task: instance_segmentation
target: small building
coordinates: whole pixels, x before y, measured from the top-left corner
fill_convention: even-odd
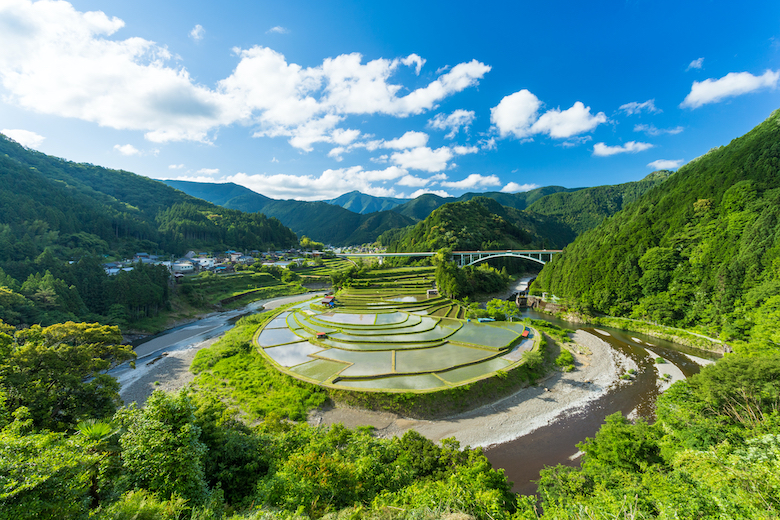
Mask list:
[[[319,339],[323,339],[327,338],[327,334],[323,332],[319,332],[316,334],[316,338]]]
[[[321,305],[326,306],[331,308],[335,307],[335,298],[332,296],[327,296],[321,301]]]

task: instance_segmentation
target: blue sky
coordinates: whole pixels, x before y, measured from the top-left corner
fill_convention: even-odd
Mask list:
[[[673,169],[747,132],[780,106],[780,2],[669,2],[665,1],[545,2],[394,2],[320,1],[250,2],[73,0],[69,2],[0,0],[0,130],[26,146],[67,159],[123,169],[154,178],[237,183],[274,198],[328,199],[353,190],[380,196],[408,197],[427,192],[457,196],[467,191],[520,191],[547,185],[578,187],[634,181],[661,167]]]

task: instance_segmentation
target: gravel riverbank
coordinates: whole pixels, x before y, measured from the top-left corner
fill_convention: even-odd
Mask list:
[[[405,418],[396,414],[337,407],[329,410],[317,410],[310,414],[309,423],[314,425],[340,423],[348,427],[355,427],[363,425],[373,426],[377,435],[381,437],[399,436],[411,428],[432,440],[436,441],[453,436],[463,445],[484,447],[513,440],[551,422],[562,414],[571,413],[607,392],[613,385],[624,384],[618,377],[627,370],[636,367],[633,361],[610,348],[608,344],[592,334],[579,330],[573,336],[573,340],[592,354],[586,355],[575,354],[576,369],[570,373],[554,372],[538,382],[537,386],[524,388],[512,395],[499,401],[462,414],[438,420],[417,420]]]

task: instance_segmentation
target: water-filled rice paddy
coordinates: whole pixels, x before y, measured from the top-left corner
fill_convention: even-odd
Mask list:
[[[439,297],[428,299],[422,294],[405,294],[395,288],[384,290],[357,290],[336,296],[336,309],[322,309],[317,299],[299,304],[275,317],[256,336],[256,345],[280,370],[292,376],[337,388],[370,391],[412,391],[425,392],[448,388],[493,375],[499,370],[510,369],[522,362],[522,351],[534,346],[534,339],[522,341],[523,324],[500,322],[485,324],[464,320],[465,309],[456,302]]]

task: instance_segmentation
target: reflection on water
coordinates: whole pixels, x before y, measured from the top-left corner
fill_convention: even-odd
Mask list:
[[[572,329],[582,329],[597,336],[636,362],[638,369],[637,378],[630,385],[620,385],[586,406],[562,417],[552,423],[518,439],[486,449],[485,453],[495,468],[503,468],[509,480],[514,482],[514,491],[523,494],[534,494],[537,486],[532,482],[538,479],[540,470],[547,466],[563,465],[578,466],[581,460],[576,456],[578,451],[576,444],[583,441],[588,437],[594,437],[607,415],[617,412],[627,415],[632,412],[650,421],[655,419],[655,401],[658,395],[656,371],[653,360],[642,346],[642,341],[656,353],[678,366],[686,377],[699,372],[699,366],[685,356],[685,352],[704,357],[700,351],[634,332],[628,332],[599,326],[600,331],[609,332],[608,337],[585,325],[567,322],[528,310],[522,316],[547,321],[561,327]]]

